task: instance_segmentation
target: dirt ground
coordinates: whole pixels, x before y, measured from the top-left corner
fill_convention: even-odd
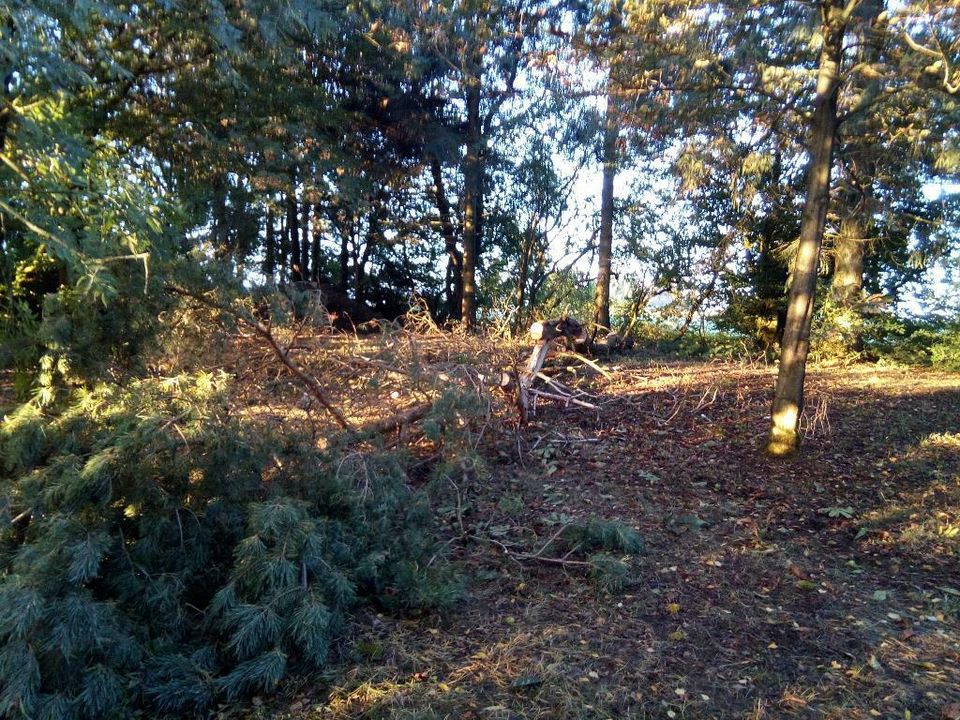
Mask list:
[[[324,677],[306,678],[287,687],[280,698],[255,700],[253,718],[780,718],[960,718],[960,376],[898,367],[813,368],[808,377],[803,450],[789,461],[766,458],[761,452],[775,371],[769,366],[620,358],[588,378],[584,364],[553,363],[549,375],[584,388],[594,409],[541,400],[532,423],[518,431],[507,416],[493,416],[483,444],[485,467],[456,489],[456,508],[438,508],[449,529],[451,558],[462,567],[467,589],[463,600],[449,613],[404,619],[366,611],[353,619],[354,638]],[[617,519],[641,532],[646,552],[624,558],[630,568],[623,589],[607,590],[579,560],[553,552],[551,539],[565,523],[591,517]]]

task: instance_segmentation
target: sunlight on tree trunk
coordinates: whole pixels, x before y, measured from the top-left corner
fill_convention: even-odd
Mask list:
[[[806,364],[809,347],[820,251],[829,199],[832,154],[837,124],[837,97],[839,82],[839,70],[843,49],[843,37],[848,15],[844,8],[830,3],[823,8],[824,22],[821,29],[824,37],[819,63],[816,104],[811,124],[810,161],[807,177],[807,189],[784,329],[778,375],[775,391],[767,452],[775,456],[788,455],[797,450],[799,422],[803,406],[803,395]]]
[[[841,221],[835,249],[835,265],[831,291],[834,300],[838,305],[848,308],[854,306],[862,299],[864,264],[869,230],[863,216],[858,213]]]

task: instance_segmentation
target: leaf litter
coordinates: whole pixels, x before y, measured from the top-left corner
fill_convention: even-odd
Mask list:
[[[808,376],[804,447],[792,460],[767,459],[761,452],[775,370],[769,366],[625,359],[602,375],[554,365],[548,371],[597,398],[597,411],[541,402],[530,425],[517,429],[501,404],[502,430],[488,433],[481,448],[488,466],[468,487],[469,506],[450,527],[452,552],[468,580],[468,593],[453,613],[437,618],[398,618],[369,612],[354,619],[356,638],[324,678],[307,679],[258,712],[257,717],[446,718],[795,717],[801,718],[950,717],[960,705],[960,541],[960,387],[958,375],[899,368],[815,368]],[[592,518],[612,520],[641,534],[646,551],[617,558],[629,570],[615,591],[596,581],[556,528]]]

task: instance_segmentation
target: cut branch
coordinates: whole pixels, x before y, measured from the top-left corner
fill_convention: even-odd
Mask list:
[[[580,401],[574,401],[572,397],[544,393],[540,391],[532,391],[533,383],[540,374],[543,365],[549,353],[554,340],[563,337],[570,341],[584,343],[588,341],[587,333],[581,324],[573,318],[565,316],[558,319],[533,323],[530,329],[530,335],[536,342],[527,363],[525,370],[520,377],[517,403],[520,413],[520,423],[525,424],[528,418],[530,405],[530,397],[537,394],[581,405],[586,405]]]
[[[167,285],[166,289],[175,294],[193,299],[211,308],[227,314],[236,319],[266,341],[277,357],[290,372],[298,379],[308,392],[336,421],[344,431],[353,429],[339,410],[330,403],[317,380],[303,371],[290,357],[288,350],[280,346],[269,327],[260,321],[252,318],[234,309],[223,305],[203,295],[175,286]]]
[[[409,408],[389,417],[366,424],[357,429],[361,433],[380,433],[415,422],[425,416],[433,407],[432,403],[423,403]]]

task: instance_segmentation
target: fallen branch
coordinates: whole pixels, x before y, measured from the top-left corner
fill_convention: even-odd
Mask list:
[[[529,358],[524,372],[520,375],[517,402],[520,413],[520,425],[525,424],[528,418],[533,384],[537,377],[541,375],[541,370],[555,340],[562,337],[575,343],[587,341],[586,332],[577,320],[566,316],[555,320],[536,322],[530,327],[530,335],[536,342]],[[566,395],[560,399],[573,400]],[[548,396],[547,394],[537,391],[539,395]]]
[[[595,370],[609,380],[613,380],[613,376],[596,362],[578,353],[569,351],[565,351],[558,354],[561,357],[572,357],[582,362]]]
[[[529,388],[528,392],[534,396],[543,397],[560,401],[566,404],[573,404],[590,409],[599,409],[597,406],[587,402],[579,400],[570,396],[556,393],[552,393],[537,389]]]
[[[553,565],[587,568],[591,568],[592,564],[588,561],[574,560],[544,556],[539,554],[527,553],[517,553],[512,550],[505,544],[492,538],[475,535],[469,535],[468,537],[476,541],[489,543],[495,545],[501,549],[505,556],[517,563],[524,562],[538,562]]]
[[[424,417],[433,407],[432,403],[423,403],[409,408],[394,415],[363,425],[355,430],[359,433],[379,433],[383,432],[412,423]]]
[[[298,365],[291,360],[288,350],[280,346],[269,327],[260,321],[252,318],[232,308],[223,305],[200,294],[174,286],[169,285],[165,288],[172,293],[191,298],[213,309],[226,313],[250,329],[268,343],[277,357],[286,367],[304,386],[308,393],[329,413],[344,430],[353,430],[351,426],[339,410],[332,405],[325,395],[317,380],[303,371]]]

